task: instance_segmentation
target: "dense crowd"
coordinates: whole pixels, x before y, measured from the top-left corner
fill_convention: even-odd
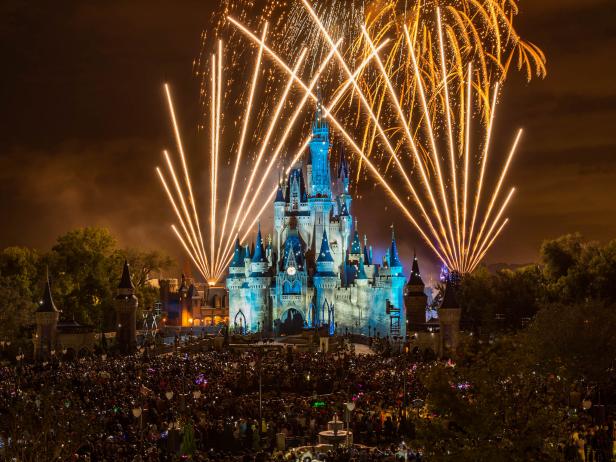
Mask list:
[[[421,460],[422,448],[417,447],[415,423],[418,416],[429,417],[424,406],[427,394],[420,380],[435,363],[405,354],[398,355],[399,346],[376,338],[371,346],[375,354],[356,354],[352,345],[333,353],[312,353],[295,351],[290,346],[264,345],[241,352],[206,350],[204,343],[189,353],[180,348],[170,353],[152,355],[147,348],[128,358],[102,355],[10,365],[0,368],[0,458],[11,460],[171,461],[187,459],[201,461],[304,460],[303,454],[310,452],[311,457],[329,461]],[[595,424],[592,420],[580,420],[567,442],[565,437],[560,452],[565,461],[609,462],[612,448],[614,428]],[[346,424],[347,416],[355,447],[314,448],[319,434],[335,416]],[[354,410],[349,415],[345,405],[354,402]]]
[[[70,361],[55,360],[0,369],[0,441],[5,455],[26,461],[35,454],[42,460],[175,460],[178,456],[191,454],[194,460],[241,460],[248,456],[263,460],[284,460],[285,448],[312,445],[335,414],[344,419],[344,403],[352,400],[357,405],[349,421],[355,442],[379,449],[351,454],[342,449],[325,457],[329,460],[380,460],[394,460],[403,440],[411,441],[414,427],[401,411],[424,393],[415,378],[417,365],[403,360],[375,355],[300,353],[287,349],[247,352],[213,351],[152,356],[141,354],[128,357],[88,357]]]

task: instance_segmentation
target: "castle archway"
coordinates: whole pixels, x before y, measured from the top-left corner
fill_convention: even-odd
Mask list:
[[[280,334],[293,335],[301,333],[303,329],[304,325],[304,318],[301,312],[294,308],[291,308],[282,313],[280,320]]]

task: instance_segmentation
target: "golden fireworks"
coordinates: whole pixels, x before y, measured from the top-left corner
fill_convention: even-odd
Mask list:
[[[480,98],[473,98],[481,89],[474,81],[471,63],[461,78],[449,72],[441,15],[437,8],[434,24],[439,28],[435,33],[437,40],[435,53],[442,80],[439,84],[429,84],[422,65],[423,57],[418,53],[417,36],[404,25],[403,61],[409,64],[414,80],[415,95],[411,101],[403,97],[404,90],[389,70],[367,28],[362,29],[363,39],[375,57],[376,66],[368,72],[366,68],[357,75],[351,72],[347,59],[338,49],[336,42],[307,0],[303,0],[303,5],[333,53],[348,80],[344,86],[353,90],[346,93],[346,99],[350,95],[358,101],[358,106],[373,126],[382,157],[388,157],[394,170],[401,175],[413,201],[419,212],[417,216],[402,198],[406,194],[396,190],[396,186],[385,177],[385,172],[371,160],[368,152],[352,134],[356,125],[344,124],[334,111],[327,110],[325,114],[372,174],[385,189],[426,242],[450,270],[464,273],[473,271],[504,228],[507,222],[503,215],[514,193],[513,187],[502,201],[501,191],[522,134],[520,129],[485,208],[482,196],[487,175],[486,168],[490,148],[498,85],[489,93],[490,102],[486,107],[489,115],[487,124],[480,124],[484,133],[478,149],[472,149],[471,140],[473,109],[480,107]],[[364,90],[359,76],[363,76],[363,83],[375,84],[367,80],[368,76],[380,81],[386,91],[383,103],[376,106]],[[268,50],[280,67],[292,76],[297,77],[281,57]],[[256,44],[258,39],[236,20],[232,22]],[[448,155],[442,155],[439,141],[446,138]],[[310,87],[298,80],[305,92],[315,99]],[[419,123],[413,123],[413,114],[419,114]],[[385,118],[381,109],[386,107],[389,112]],[[419,187],[414,186],[414,176],[418,181]],[[481,224],[477,232],[477,219]],[[389,49],[385,47],[385,57]]]

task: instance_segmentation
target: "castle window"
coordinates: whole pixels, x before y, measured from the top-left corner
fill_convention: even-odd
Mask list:
[[[301,281],[297,280],[292,282],[290,281],[286,281],[283,285],[283,295],[297,295],[301,294]]]

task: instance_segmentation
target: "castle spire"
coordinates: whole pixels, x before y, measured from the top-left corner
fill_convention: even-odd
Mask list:
[[[350,174],[349,167],[346,157],[345,152],[345,148],[344,143],[340,142],[340,154],[338,170],[338,179],[348,179]]]
[[[363,280],[368,279],[365,270],[364,262],[364,258],[363,255],[360,255],[358,273],[357,279]]]
[[[263,247],[263,242],[261,232],[260,222],[258,226],[258,231],[256,240],[256,244],[252,259],[252,262],[266,262],[268,261],[265,254]]]
[[[368,246],[367,241],[367,237],[368,236],[364,235],[364,242],[363,255],[364,263],[368,265],[372,265],[372,260],[371,253]]]
[[[120,282],[118,288],[119,289],[134,290],[134,286],[130,275],[130,268],[127,260],[125,259],[123,270]]]
[[[409,285],[413,285],[424,286],[424,283],[421,277],[417,258],[415,253],[414,251],[414,256],[412,265],[411,274],[409,280]]]
[[[279,182],[276,197],[274,202],[277,203],[284,203],[285,201],[284,195],[282,187],[282,182]]]
[[[46,280],[42,302],[36,312],[59,312],[59,310],[57,309],[53,300],[50,284],[49,274],[48,267],[46,273]]]
[[[334,262],[331,252],[327,236],[326,230],[324,228],[321,246],[319,256],[316,262]]]
[[[239,238],[236,238],[235,247],[234,252],[233,259],[230,265],[232,267],[243,267],[244,265],[244,257],[241,245],[240,244]]]
[[[351,242],[350,254],[357,255],[361,254],[362,252],[360,239],[358,230],[356,228],[353,239],[352,244]]]
[[[389,254],[390,258],[390,267],[402,267],[399,257],[396,241],[395,237],[395,233],[393,223],[392,225],[392,241]]]

